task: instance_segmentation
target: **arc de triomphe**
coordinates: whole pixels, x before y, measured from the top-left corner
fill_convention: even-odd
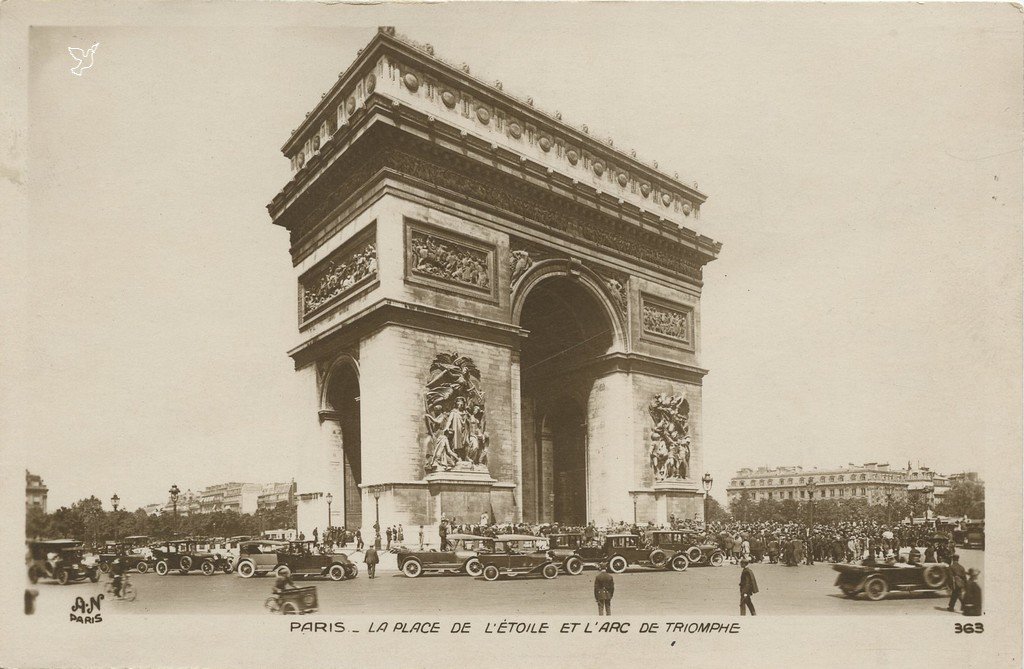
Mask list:
[[[695,232],[705,194],[547,114],[437,57],[430,46],[414,44],[383,27],[288,139],[282,151],[292,164],[293,177],[268,206],[273,222],[288,229],[297,283],[299,344],[289,352],[308,392],[308,430],[299,436],[300,496],[327,520],[329,492],[331,524],[369,531],[378,512],[381,525],[432,526],[443,516],[474,524],[480,520],[603,524],[610,520],[667,522],[669,517],[701,517],[703,457],[701,422],[700,309],[702,266],[716,257],[721,244]]]

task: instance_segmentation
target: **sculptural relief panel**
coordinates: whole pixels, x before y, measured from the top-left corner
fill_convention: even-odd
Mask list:
[[[497,301],[496,285],[497,279],[495,260],[496,250],[494,246],[447,231],[441,231],[423,223],[407,221],[406,230],[406,280],[415,283],[423,283],[440,290],[475,296],[492,301]]]
[[[342,246],[320,263],[301,276],[299,280],[299,309],[300,323],[306,323],[313,317],[326,311],[329,306],[346,301],[374,282],[378,276],[378,262],[375,235],[375,226],[371,226],[368,230]]]
[[[670,303],[661,301],[644,294],[642,298],[641,319],[643,338],[651,339],[683,348],[690,351],[694,351],[694,317],[693,308],[686,305]]]
[[[481,374],[472,358],[454,352],[437,354],[430,367],[430,376],[425,386],[424,399],[424,421],[428,438],[424,466],[426,473],[457,470],[487,472],[489,437],[486,423],[484,394],[481,388]]]
[[[689,403],[683,395],[673,395],[657,394],[648,405],[648,411],[654,423],[654,427],[651,432],[650,459],[655,481],[681,480],[690,479],[691,438],[689,432],[689,422],[690,410]]]

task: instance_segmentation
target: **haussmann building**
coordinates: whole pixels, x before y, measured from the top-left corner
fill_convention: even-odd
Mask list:
[[[434,56],[431,46],[415,44],[382,27],[282,146],[294,176],[267,206],[274,223],[288,230],[296,280],[298,344],[288,352],[307,392],[308,430],[299,436],[299,503],[317,509],[303,525],[370,529],[379,515],[381,525],[434,526],[442,519],[570,523],[698,518],[702,515],[703,446],[701,425],[700,304],[703,266],[718,255],[720,244],[696,232],[705,194],[574,127],[489,83]]]

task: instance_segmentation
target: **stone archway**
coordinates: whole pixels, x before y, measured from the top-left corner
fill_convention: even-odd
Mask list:
[[[362,481],[361,422],[359,376],[358,362],[346,355],[336,360],[329,370],[323,385],[320,414],[321,428],[325,434],[330,451],[329,472],[330,478],[329,491],[334,490],[331,512],[331,525],[358,529],[362,524],[362,500],[360,488]]]
[[[599,375],[594,363],[616,347],[619,323],[594,284],[580,281],[579,276],[555,269],[525,284],[528,290],[519,300],[516,316],[521,327],[528,332],[520,351],[521,407],[523,450],[523,515],[526,522],[555,522],[580,526],[591,518],[588,446],[591,432],[601,427],[589,424],[589,399]]]

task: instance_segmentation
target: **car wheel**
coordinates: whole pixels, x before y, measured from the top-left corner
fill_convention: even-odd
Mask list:
[[[690,562],[685,554],[677,554],[672,559],[670,565],[672,570],[679,572],[685,571],[688,567]]]
[[[272,596],[265,599],[265,606],[269,611],[273,613],[277,613],[280,609],[280,603],[277,597]]]
[[[110,572],[111,567],[109,563],[105,562],[101,562],[99,565],[99,569],[102,573],[106,574]]]
[[[202,562],[201,566],[201,570],[204,575],[210,576],[214,574],[216,570],[215,565],[210,561],[207,560]]]
[[[701,561],[702,555],[702,551],[697,546],[693,546],[686,550],[686,556],[691,563],[696,563]]]
[[[422,572],[422,566],[416,559],[410,559],[405,562],[402,567],[402,570],[405,575],[410,578],[415,578],[420,576]]]
[[[137,564],[136,568],[139,573],[142,574],[146,573],[148,570],[148,565],[145,561],[141,561]]]
[[[489,565],[484,568],[482,574],[485,580],[490,581],[496,581],[499,577],[500,573],[497,567],[493,565]]]
[[[285,601],[281,606],[280,610],[282,614],[289,615],[295,615],[299,613],[297,605],[295,603],[290,601]]]
[[[329,568],[328,572],[328,576],[334,581],[340,581],[344,579],[345,575],[345,571],[342,565],[334,564]]]
[[[189,571],[192,567],[192,561],[191,557],[186,555],[181,557],[180,562],[180,568],[183,573]]]
[[[64,569],[59,569],[56,575],[56,578],[59,584],[64,585],[68,584],[70,580],[70,573]]]
[[[608,564],[609,571],[616,574],[620,574],[624,572],[629,564],[623,556],[617,555],[611,558]]]
[[[943,587],[946,582],[946,573],[945,568],[939,565],[930,565],[924,569],[923,576],[923,580],[928,587],[937,589]]]
[[[717,552],[712,555],[710,562],[711,565],[715,567],[720,567],[724,565],[725,561],[725,554],[721,552]]]
[[[575,556],[571,556],[565,560],[564,567],[566,572],[571,575],[578,575],[583,572],[584,566],[582,560]]]
[[[156,573],[162,576],[168,574],[169,568],[167,562],[162,560],[156,564],[155,569]]]
[[[240,562],[237,568],[237,573],[243,578],[252,578],[255,574],[255,568],[252,562],[245,560]]]
[[[89,572],[89,578],[92,583],[98,582],[99,578],[99,569],[94,569]]]
[[[879,576],[873,576],[866,581],[864,585],[864,590],[868,598],[873,601],[879,601],[885,598],[888,593],[889,589],[888,585],[883,577]]]
[[[357,565],[353,564],[349,564],[344,566],[345,576],[348,579],[355,579],[358,575],[358,569]]]
[[[38,568],[34,565],[29,567],[28,572],[28,577],[30,582],[34,584],[38,582],[40,576]]]
[[[650,561],[654,567],[661,568],[667,565],[668,561],[668,556],[663,550],[653,550],[649,557]]]
[[[227,562],[223,565],[223,569],[224,573],[232,573],[233,570],[231,562]]]
[[[285,565],[286,566],[282,566],[276,570],[277,575],[280,576],[287,577],[291,575],[291,571],[289,567]]]
[[[542,572],[543,577],[547,579],[552,579],[556,578],[558,574],[558,570],[557,566],[553,563],[548,563],[543,567]]]
[[[468,560],[465,564],[464,569],[467,574],[474,577],[478,576],[483,572],[483,567],[478,558],[474,557]]]

